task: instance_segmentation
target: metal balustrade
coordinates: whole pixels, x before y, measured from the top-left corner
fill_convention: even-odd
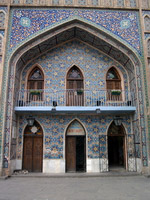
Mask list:
[[[36,107],[43,106],[76,106],[90,106],[88,107],[95,106],[134,106],[133,104],[134,100],[134,96],[132,92],[128,91],[116,90],[73,90],[67,89],[69,90],[59,90],[55,91],[49,90],[22,90],[18,91],[16,98],[16,106],[19,107],[25,107],[38,106]]]

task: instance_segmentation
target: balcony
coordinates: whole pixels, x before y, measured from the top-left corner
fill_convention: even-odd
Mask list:
[[[59,90],[55,91],[49,90],[20,90],[17,95],[16,102],[15,111],[18,112],[43,112],[60,113],[77,112],[84,113],[82,112],[88,113],[86,112],[93,113],[98,113],[107,112],[112,113],[121,112],[125,113],[126,112],[134,112],[136,109],[134,105],[133,96],[134,96],[132,92],[119,90]]]

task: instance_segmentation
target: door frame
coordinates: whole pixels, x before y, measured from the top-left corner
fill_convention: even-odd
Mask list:
[[[108,137],[115,137],[119,136],[123,137],[123,150],[124,160],[124,164],[123,166],[127,172],[128,169],[128,160],[127,145],[127,134],[125,133],[127,133],[124,124],[123,126],[123,122],[121,125],[123,130],[123,134],[113,135],[109,136],[108,133],[108,131],[110,127],[113,122],[113,120],[108,127],[107,132],[107,159],[108,157],[108,147],[109,149],[108,144]],[[109,158],[108,161],[108,169],[110,167],[109,164]]]
[[[64,139],[63,150],[64,148],[63,155],[65,163],[65,169],[64,167],[66,173],[66,143],[67,131],[72,122],[76,120],[77,121],[80,123],[84,130],[85,134],[85,172],[87,172],[87,166],[88,152],[88,139],[86,127],[84,125],[78,118],[75,118],[71,120],[66,127],[64,131]]]
[[[86,166],[87,168],[86,161],[86,148],[87,150],[86,145],[86,135],[83,136],[79,135],[81,136],[77,135],[73,136],[67,136],[67,134],[65,139],[67,142],[67,138],[70,137],[74,137],[75,138],[80,137],[84,137],[84,166],[85,164],[83,173],[86,172]],[[67,170],[67,143],[66,141],[65,150],[65,159],[66,157],[65,161],[65,165],[66,167],[65,168],[65,172],[69,172]],[[75,158],[77,156],[77,152],[75,152]],[[78,169],[76,169],[75,168],[75,172],[79,172],[77,171],[76,170]],[[76,144],[76,138],[75,140],[75,146]],[[77,166],[77,163],[74,164]],[[77,147],[76,145],[75,148]]]
[[[43,126],[37,121],[39,120],[35,120],[35,122],[37,122],[41,128],[42,130],[42,137],[41,135],[42,139],[42,165],[41,174],[43,172],[43,168],[44,154],[45,145],[44,140],[44,134],[45,136]],[[23,138],[22,136],[22,144],[21,148],[22,146],[21,151],[21,162],[22,160],[21,165],[21,169],[23,169],[24,155],[24,145],[25,139],[24,141],[25,135],[24,136],[25,130],[28,125],[29,124],[26,124],[23,129],[22,134]]]

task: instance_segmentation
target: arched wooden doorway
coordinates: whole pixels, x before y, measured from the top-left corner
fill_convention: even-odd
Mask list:
[[[43,153],[43,132],[41,127],[38,122],[35,121],[33,126],[29,126],[27,125],[24,132],[24,141],[23,158],[23,169],[27,170],[30,172],[42,172]]]
[[[125,137],[125,130],[123,126],[124,125],[118,126],[117,127],[113,121],[109,128],[108,133],[108,155],[109,167],[126,167],[126,154]]]
[[[69,70],[69,71],[67,75],[67,98],[66,96],[67,100],[67,106],[83,106],[84,104],[84,90],[83,77],[82,73],[79,69],[78,67],[74,66]]]
[[[85,131],[82,125],[76,120],[70,124],[70,125],[67,130],[66,137],[66,172],[85,172],[86,170],[86,138]]]

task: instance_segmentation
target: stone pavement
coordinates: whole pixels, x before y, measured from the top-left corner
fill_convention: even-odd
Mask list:
[[[50,176],[45,176],[33,174],[26,176],[16,175],[5,180],[0,178],[0,200],[150,200],[150,178],[140,175],[120,176],[113,175],[111,176],[96,176],[88,176],[81,174],[65,176],[58,176],[60,175],[54,177]]]

